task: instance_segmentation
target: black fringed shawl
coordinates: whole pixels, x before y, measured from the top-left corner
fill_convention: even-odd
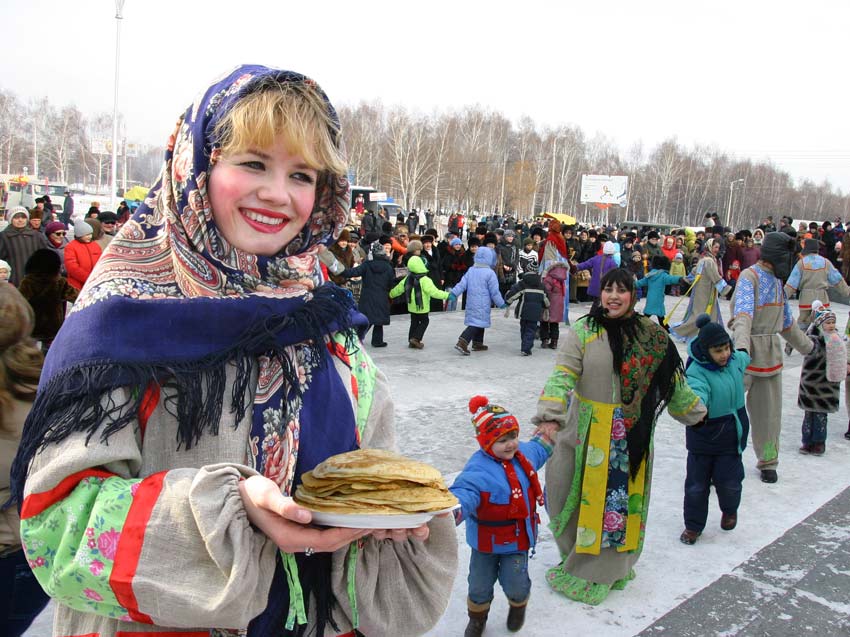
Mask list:
[[[613,357],[613,369],[620,379],[620,387],[627,432],[630,472],[633,479],[636,475],[641,464],[647,456],[655,422],[672,397],[677,383],[684,373],[681,357],[665,330],[645,317],[632,313],[626,317],[614,319],[606,317],[600,305],[595,305],[588,314],[589,322],[597,332],[600,328],[605,330]]]

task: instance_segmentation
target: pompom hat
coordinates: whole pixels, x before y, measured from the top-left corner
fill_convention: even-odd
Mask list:
[[[519,424],[516,418],[501,406],[490,403],[488,397],[478,395],[471,398],[469,402],[469,411],[473,414],[472,419],[477,440],[482,449],[489,453],[491,446],[501,437],[512,431],[519,431]]]
[[[822,324],[828,320],[836,321],[836,314],[819,300],[815,299],[812,303],[811,310],[811,328],[819,328]]]
[[[722,324],[712,321],[708,314],[700,314],[696,320],[696,325],[699,331],[692,348],[699,359],[700,358],[709,359],[709,348],[731,343],[731,337],[725,329]]]

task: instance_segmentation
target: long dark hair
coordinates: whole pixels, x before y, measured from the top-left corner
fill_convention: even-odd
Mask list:
[[[641,400],[639,413],[627,433],[630,473],[634,480],[642,461],[647,457],[655,421],[672,397],[684,371],[681,358],[673,342],[667,337],[666,351],[654,370],[644,396],[635,398]],[[635,288],[633,274],[622,268],[615,268],[604,275],[600,282],[600,291],[611,285],[623,286],[631,295],[631,305],[628,312],[620,318],[609,318],[600,301],[596,302],[587,315],[591,327],[597,331],[601,328],[605,329],[612,354],[614,372],[620,378],[623,363],[627,355],[632,356],[636,346],[638,350],[645,346],[640,344],[651,340],[652,334],[646,334],[643,330],[662,330],[647,319],[632,312],[635,301]]]

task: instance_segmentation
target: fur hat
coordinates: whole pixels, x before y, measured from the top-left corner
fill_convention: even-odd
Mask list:
[[[59,275],[61,267],[61,259],[58,253],[51,249],[44,248],[34,251],[26,262],[25,267],[25,275],[36,274]]]
[[[608,255],[614,255],[616,251],[616,245],[610,241],[606,241],[603,246],[603,254]]]
[[[347,228],[343,228],[339,235],[337,239],[338,243],[340,241],[346,241],[346,242],[350,241],[350,233],[348,229]]]
[[[721,323],[714,322],[708,314],[702,314],[697,317],[696,325],[699,330],[698,336],[696,338],[698,349],[702,356],[708,357],[709,348],[731,343],[731,338]]]
[[[479,444],[484,451],[489,453],[492,446],[498,439],[512,431],[519,431],[519,425],[517,419],[502,407],[494,404],[490,404],[489,398],[478,395],[471,398],[468,405],[469,411],[473,414],[472,421],[475,431],[475,435]]]
[[[419,240],[415,239],[410,241],[406,247],[407,253],[414,254],[417,252],[421,252],[423,248],[423,243]]]
[[[632,251],[631,259],[634,261],[642,261],[643,259],[641,253],[638,251],[634,251],[633,253]]]
[[[647,240],[656,239],[660,239],[660,236],[658,232],[653,230],[654,231],[650,231],[647,235]]]
[[[93,234],[93,229],[91,225],[82,219],[77,219],[74,224],[74,234],[75,238],[80,238],[86,235]]]
[[[810,238],[804,240],[804,243],[802,251],[803,254],[817,254],[819,247],[819,243],[817,239]]]
[[[118,217],[116,213],[111,211],[101,211],[98,215],[97,219],[103,224],[110,223],[117,223]]]

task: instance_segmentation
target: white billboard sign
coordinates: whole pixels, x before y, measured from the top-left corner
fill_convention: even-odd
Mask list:
[[[387,194],[384,192],[370,192],[369,195],[369,201],[383,201],[387,199]]]
[[[581,189],[581,203],[598,203],[614,205],[625,207],[628,199],[628,176],[593,175],[583,175]]]

